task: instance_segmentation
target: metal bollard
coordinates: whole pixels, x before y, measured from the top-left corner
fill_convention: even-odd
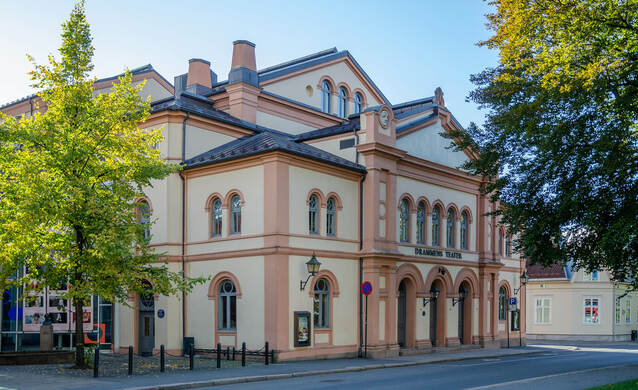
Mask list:
[[[129,376],[133,375],[133,346],[129,346],[128,355],[128,374]]]
[[[99,358],[100,354],[99,345],[95,350],[94,355],[94,360],[93,375],[96,379],[98,377],[99,373]]]
[[[235,347],[233,347],[232,360],[235,361],[236,350]]]
[[[226,354],[227,360],[230,360],[230,348],[228,345],[227,348]]]
[[[221,343],[218,343],[217,346],[216,364],[216,368],[220,368],[221,366]]]
[[[190,370],[194,370],[194,345],[192,344],[190,344],[190,349],[189,364],[189,368]]]
[[[165,346],[162,344],[160,347],[160,372],[165,372]]]
[[[269,344],[266,340],[265,345],[265,365],[269,365]]]
[[[246,365],[246,344],[244,341],[242,344],[242,356],[241,358],[242,362],[242,366],[245,367]]]

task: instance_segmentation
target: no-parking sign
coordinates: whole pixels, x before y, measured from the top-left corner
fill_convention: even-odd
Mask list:
[[[372,286],[370,282],[366,281],[362,284],[361,290],[363,294],[367,296],[368,295],[372,292]]]

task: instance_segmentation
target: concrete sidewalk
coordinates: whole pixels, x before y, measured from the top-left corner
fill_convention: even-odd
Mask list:
[[[445,353],[436,353],[381,359],[345,359],[323,360],[291,362],[272,364],[268,366],[262,365],[214,370],[200,370],[126,377],[102,377],[98,378],[63,375],[38,375],[32,368],[38,366],[10,366],[0,367],[0,389],[76,389],[109,390],[114,389],[161,390],[185,389],[226,384],[250,382],[335,373],[353,372],[398,367],[402,367],[472,359],[490,358],[546,352],[541,348],[526,347],[507,349],[482,349]]]

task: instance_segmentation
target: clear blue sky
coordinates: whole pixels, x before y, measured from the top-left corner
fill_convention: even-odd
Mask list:
[[[473,0],[369,1],[130,1],[107,1],[87,0],[86,8],[96,50],[94,60],[96,77],[108,77],[119,73],[126,67],[133,68],[149,63],[172,83],[174,75],[186,73],[188,59],[195,57],[207,59],[221,80],[226,79],[230,66],[233,40],[246,39],[256,43],[257,68],[262,68],[332,47],[349,51],[393,104],[433,95],[434,90],[438,85],[443,89],[447,106],[465,127],[471,120],[482,124],[484,113],[464,100],[471,89],[470,75],[497,63],[497,53],[484,48],[477,48],[476,43],[489,37],[490,33],[485,27],[485,15],[491,8],[485,2]],[[32,69],[24,54],[29,53],[42,64],[50,53],[56,55],[60,42],[61,24],[65,21],[73,6],[74,2],[43,0],[17,1],[0,0],[0,105],[32,93],[26,73]]]

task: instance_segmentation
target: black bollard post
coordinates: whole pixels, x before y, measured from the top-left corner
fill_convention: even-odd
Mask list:
[[[162,344],[160,347],[160,372],[165,372],[165,346]]]
[[[218,343],[217,345],[216,364],[216,368],[220,368],[221,366],[221,343]]]
[[[100,353],[99,346],[95,349],[94,356],[94,360],[93,375],[96,379],[98,377],[99,373],[99,357]]]
[[[128,355],[128,374],[129,376],[133,375],[133,346],[129,346]]]
[[[265,365],[269,365],[269,344],[266,340],[265,345]]]
[[[189,361],[189,368],[190,370],[194,370],[194,345],[192,344],[190,344],[190,349],[189,354],[190,352]]]
[[[227,360],[230,360],[230,346],[227,346],[227,349],[226,354]]]
[[[236,350],[235,347],[233,347],[232,360],[235,361]]]
[[[242,362],[242,366],[245,367],[246,365],[246,344],[244,341],[242,344],[242,358],[241,356]]]

